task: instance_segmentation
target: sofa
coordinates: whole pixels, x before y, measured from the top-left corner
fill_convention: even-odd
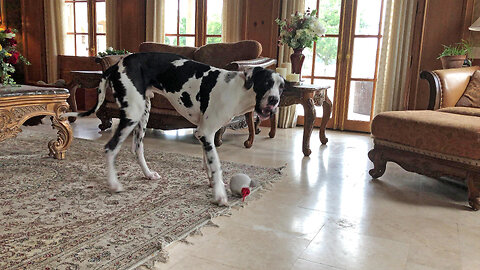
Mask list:
[[[390,161],[398,164],[406,170],[439,179],[456,180],[466,184],[468,191],[468,202],[473,210],[479,210],[480,204],[480,71],[478,66],[464,68],[427,71],[421,72],[421,78],[428,81],[430,89],[429,105],[427,110],[410,111],[397,111],[380,113],[373,119],[371,129],[375,147],[367,154],[375,166],[369,173],[374,178],[382,177],[386,169],[386,163]]]
[[[261,45],[258,41],[248,40],[234,43],[225,43],[209,44],[199,47],[172,46],[164,44],[149,42],[142,43],[139,47],[139,52],[160,52],[175,53],[194,60],[208,64],[215,67],[235,71],[240,71],[248,68],[259,67],[267,68],[276,64],[276,60],[260,56],[262,49]],[[148,128],[167,130],[196,127],[176,111],[166,98],[156,94],[152,99],[152,106],[149,121],[147,125]],[[235,117],[229,124],[218,131],[215,136],[215,142],[216,146],[222,145],[222,136],[226,128],[238,129],[248,126],[250,135],[245,145],[251,145],[256,129],[253,122],[253,111],[242,116]],[[98,126],[102,131],[112,126],[111,118],[119,118],[119,109],[117,105],[110,89],[107,89],[106,100],[97,113],[97,117],[103,122]],[[104,70],[121,59],[125,55],[118,55],[99,58],[96,61],[102,65],[102,69]]]

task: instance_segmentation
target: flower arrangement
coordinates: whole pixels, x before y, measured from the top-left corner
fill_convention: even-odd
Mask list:
[[[302,14],[297,12],[297,13],[291,15],[290,23],[286,20],[281,20],[277,18],[275,21],[279,25],[280,29],[280,36],[279,40],[280,44],[285,44],[294,49],[302,49],[306,47],[312,47],[314,41],[317,41],[319,37],[324,35],[326,31],[325,29],[316,16],[317,10],[308,10]]]
[[[99,52],[98,55],[100,57],[104,57],[108,55],[117,55],[130,54],[130,52],[124,49],[122,50],[118,50],[111,48],[113,47],[108,47],[105,52]]]
[[[22,62],[27,65],[30,65],[30,63],[25,57],[21,55],[17,49],[17,42],[15,38],[17,30],[13,29],[7,29],[0,30],[0,59],[1,63],[0,74],[1,85],[15,85],[16,83],[11,76],[15,71],[15,66],[13,66],[19,62]]]

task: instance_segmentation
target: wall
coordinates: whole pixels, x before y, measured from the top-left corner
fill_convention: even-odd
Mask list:
[[[471,21],[471,13],[473,6],[473,0],[417,0],[419,5],[415,19],[411,52],[412,56],[409,68],[409,75],[407,89],[408,95],[406,99],[408,109],[426,109],[430,97],[428,83],[424,80],[419,79],[419,75],[422,70],[434,70],[442,68],[440,60],[437,57],[443,49],[442,44],[448,45],[460,42],[463,39],[469,39],[468,27]]]

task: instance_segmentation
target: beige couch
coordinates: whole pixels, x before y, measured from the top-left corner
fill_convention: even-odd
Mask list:
[[[425,71],[421,73],[421,78],[428,80],[430,87],[430,99],[429,110],[415,111],[400,111],[379,113],[373,120],[371,129],[374,140],[374,147],[368,155],[375,167],[369,171],[372,177],[377,178],[383,175],[388,161],[393,161],[406,170],[437,178],[447,177],[462,182],[466,182],[468,189],[468,201],[472,209],[478,210],[480,206],[480,108],[456,106],[466,89],[472,76],[480,67],[470,67],[466,68],[438,70],[430,72]]]
[[[256,41],[249,40],[235,43],[225,43],[209,44],[198,48],[194,47],[180,47],[167,45],[158,43],[146,42],[142,43],[139,48],[139,52],[162,52],[173,53],[220,68],[237,71],[255,67],[269,67],[276,64],[276,60],[264,57],[260,57],[262,50],[261,44]],[[177,112],[166,98],[156,94],[152,100],[151,113],[147,127],[166,130],[186,128],[194,128],[195,126]],[[102,131],[111,127],[111,118],[119,118],[119,110],[111,91],[107,91],[106,101],[97,113],[97,117],[103,122],[98,126]],[[254,132],[253,121],[253,113],[249,113],[244,116],[234,118],[229,124],[218,131],[215,137],[215,143],[218,147],[222,142],[222,135],[226,128],[240,128],[244,127],[248,124],[250,136],[245,145],[247,146],[249,140],[253,141]],[[113,64],[119,61],[122,56],[109,56],[96,60],[101,64],[104,70]]]

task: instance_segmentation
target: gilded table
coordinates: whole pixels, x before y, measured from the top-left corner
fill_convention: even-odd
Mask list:
[[[66,100],[69,96],[69,90],[61,88],[40,87],[25,85],[18,86],[12,86],[0,87],[0,142],[16,136],[21,130],[22,124],[28,119],[36,116],[47,115],[51,116],[52,126],[58,130],[56,139],[50,141],[48,144],[50,155],[58,159],[64,159],[66,151],[69,147],[73,138],[73,134],[70,125],[66,119],[60,116],[69,110],[69,106]]]

